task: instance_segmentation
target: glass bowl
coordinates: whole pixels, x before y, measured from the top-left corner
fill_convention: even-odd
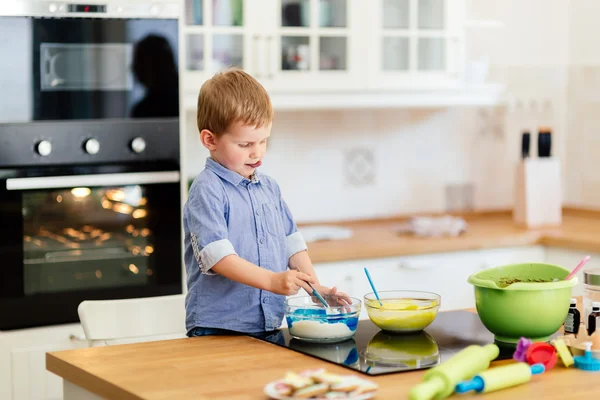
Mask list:
[[[437,316],[441,303],[441,296],[435,293],[422,291],[413,291],[400,290],[396,291],[386,291],[378,292],[380,300],[375,297],[374,293],[369,293],[364,296],[364,304],[369,317],[374,324],[384,331],[406,333],[418,332],[424,329],[432,323]]]
[[[285,299],[285,316],[289,332],[292,337],[299,340],[310,342],[329,343],[340,342],[348,339],[354,336],[358,323],[361,307],[361,300],[351,297],[352,304],[341,306],[333,306],[327,309],[312,296],[298,296]],[[331,297],[325,295],[325,299],[328,304],[336,304],[337,296]]]

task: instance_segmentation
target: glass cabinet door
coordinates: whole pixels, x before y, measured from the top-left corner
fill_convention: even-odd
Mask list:
[[[268,86],[272,89],[290,89],[301,90],[305,89],[334,87],[338,88],[351,85],[353,81],[349,77],[357,70],[351,57],[357,56],[359,51],[355,51],[357,25],[356,20],[360,17],[355,10],[359,2],[352,0],[278,0],[279,6],[276,25],[267,36],[269,52],[271,56],[268,62],[267,75]]]
[[[374,25],[371,36],[371,44],[374,49],[370,72],[376,82],[375,87],[403,87],[417,85],[433,86],[443,81],[449,82],[456,78],[457,64],[460,54],[460,48],[457,44],[461,38],[458,21],[464,10],[461,4],[462,0],[377,0],[379,7],[372,7],[370,20]]]
[[[197,92],[202,82],[215,73],[229,67],[249,68],[248,49],[251,43],[247,14],[249,1],[244,0],[185,0],[185,14],[183,31],[185,44],[186,90]]]

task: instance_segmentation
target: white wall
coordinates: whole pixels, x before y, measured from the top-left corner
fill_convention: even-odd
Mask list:
[[[570,29],[569,42],[569,57],[570,63],[567,99],[568,103],[567,118],[569,138],[567,148],[568,166],[567,170],[568,176],[566,191],[567,198],[572,203],[580,206],[596,208],[600,206],[600,178],[598,174],[600,147],[600,45],[597,40],[600,35],[600,24],[596,21],[600,11],[600,2],[589,0],[580,0],[570,3],[568,16]]]
[[[513,169],[520,155],[520,135],[523,129],[537,130],[540,125],[550,125],[554,131],[553,153],[566,161],[566,132],[569,47],[569,4],[561,0],[535,0],[521,1],[469,0],[469,18],[500,20],[504,28],[469,28],[468,50],[471,60],[486,56],[492,61],[489,80],[507,84],[507,106],[480,109],[470,108],[456,108],[408,111],[404,109],[301,112],[277,112],[268,153],[262,170],[277,179],[294,214],[299,221],[324,221],[388,216],[400,214],[446,210],[446,184],[474,184],[474,209],[510,208],[513,202]],[[344,157],[352,149],[366,149],[374,153],[375,177],[373,183],[360,186],[350,185],[345,174],[346,161]],[[206,155],[198,142],[193,113],[189,113],[188,159],[190,171],[196,173],[202,169]],[[581,55],[587,54],[589,49],[581,49]],[[532,155],[537,150],[533,144]]]

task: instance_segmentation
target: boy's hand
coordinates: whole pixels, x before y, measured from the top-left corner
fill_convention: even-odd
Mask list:
[[[315,278],[305,273],[295,270],[288,270],[284,272],[274,274],[272,279],[271,286],[272,287],[271,291],[275,293],[288,296],[297,294],[301,288],[307,291],[308,293],[312,293],[312,290],[307,282],[316,283]]]
[[[329,288],[325,286],[319,285],[314,285],[315,289],[323,296],[327,299],[326,300],[330,306],[344,306],[352,304],[350,297],[346,294],[342,292],[338,292],[336,287]],[[311,291],[308,292],[311,293]]]

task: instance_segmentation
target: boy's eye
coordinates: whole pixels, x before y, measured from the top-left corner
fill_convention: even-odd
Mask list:
[[[250,143],[242,143],[238,145],[243,148],[248,148],[250,147]]]
[[[263,139],[261,142],[261,144],[265,144],[267,141],[267,139]]]

